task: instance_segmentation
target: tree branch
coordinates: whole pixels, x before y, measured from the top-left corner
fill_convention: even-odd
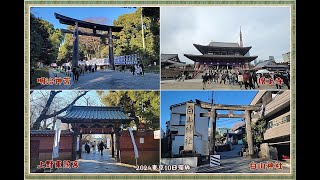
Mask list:
[[[70,104],[64,108],[56,112],[49,115],[45,115],[44,118],[45,119],[47,119],[55,116],[65,111],[70,107],[74,105],[78,99],[79,99],[87,93],[89,91],[85,91],[84,93],[80,95],[75,99],[70,103],[72,104]]]

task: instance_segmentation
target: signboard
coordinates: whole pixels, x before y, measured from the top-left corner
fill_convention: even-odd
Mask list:
[[[80,137],[77,137],[76,151],[79,151],[80,147],[79,148],[80,141]]]
[[[111,140],[110,138],[107,138],[107,142],[106,140],[107,144],[106,142],[107,145],[106,146],[108,150],[111,146],[111,142],[110,144]]]
[[[220,155],[210,155],[210,167],[220,166],[221,165],[220,160]]]
[[[154,139],[160,139],[160,130],[156,130],[155,132],[154,130]]]
[[[144,142],[144,138],[140,138],[140,144],[143,144]]]
[[[185,128],[184,145],[184,150],[189,150],[193,151],[194,149],[194,103],[187,103],[186,106],[186,117]]]

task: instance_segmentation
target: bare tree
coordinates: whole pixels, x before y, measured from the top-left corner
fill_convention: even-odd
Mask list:
[[[53,102],[54,99],[56,95],[62,92],[63,91],[51,91],[49,97],[46,102],[39,116],[32,125],[33,129],[39,129],[40,127],[41,122],[45,120],[53,117],[56,116],[65,111],[70,107],[74,105],[77,101],[79,99],[85,95],[88,91],[86,91],[83,93],[77,96],[71,103],[67,105],[63,108],[57,111],[55,111],[51,113],[49,113],[49,108],[52,106]],[[46,123],[45,126],[48,126]]]

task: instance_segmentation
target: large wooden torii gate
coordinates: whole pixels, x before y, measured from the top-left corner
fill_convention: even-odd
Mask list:
[[[202,109],[207,109],[211,112],[207,113],[200,113],[200,117],[211,117],[212,119],[211,131],[210,135],[210,139],[209,154],[212,155],[216,154],[215,149],[215,143],[216,123],[216,119],[219,118],[243,118],[245,119],[246,129],[248,148],[249,152],[248,157],[252,157],[254,153],[253,148],[253,141],[251,129],[251,118],[253,117],[258,119],[259,115],[256,115],[251,117],[251,112],[254,111],[258,111],[262,108],[260,104],[256,105],[229,105],[213,104],[196,100],[196,103],[187,103],[186,109],[187,113],[187,118],[186,122],[187,124],[189,119],[194,119],[192,118],[188,118],[193,116],[191,115],[194,114],[194,110],[191,110],[194,105],[195,104],[199,105]],[[245,111],[245,114],[233,114],[232,112],[228,114],[217,114],[217,110],[241,111]],[[191,111],[193,112],[188,115],[188,112],[192,112]],[[193,121],[189,121],[190,122],[195,122]]]
[[[109,55],[109,60],[110,66],[112,70],[115,70],[114,62],[113,45],[113,39],[117,37],[112,36],[112,32],[120,32],[123,28],[124,27],[111,26],[100,24],[88,22],[72,18],[56,13],[54,13],[55,17],[58,19],[61,24],[64,24],[74,26],[74,30],[73,32],[69,30],[63,29],[60,30],[64,33],[68,33],[73,34],[73,39],[74,37],[73,44],[73,45],[72,67],[78,66],[79,57],[78,44],[78,35],[83,35],[104,38],[108,37]],[[78,30],[78,27],[88,28],[93,30],[93,33],[89,33],[83,32]],[[107,31],[108,33],[107,35],[101,34],[97,34],[97,30],[103,31]]]

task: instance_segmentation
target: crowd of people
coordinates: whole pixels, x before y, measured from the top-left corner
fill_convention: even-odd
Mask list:
[[[67,76],[72,77],[75,82],[78,82],[79,80],[80,75],[84,75],[86,73],[92,73],[97,71],[97,66],[95,63],[94,65],[88,64],[90,65],[84,64],[79,64],[79,65],[75,67],[71,67],[67,65],[65,65],[61,66],[61,71],[64,71]],[[136,76],[144,76],[144,66],[141,62],[140,64],[136,64],[131,66],[130,69],[133,75]],[[118,68],[120,72],[125,72],[126,67],[127,66],[123,65]]]
[[[136,64],[131,66],[131,71],[134,77],[135,76],[144,76],[144,67],[142,63],[138,64]]]
[[[241,90],[244,86],[245,89],[255,89],[260,87],[258,80],[260,77],[264,77],[263,74],[258,73],[258,75],[255,71],[241,70],[217,70],[209,69],[203,76],[202,74],[203,89],[206,89],[207,84],[211,84],[213,83],[220,84],[239,85]],[[268,81],[271,82],[273,81],[276,86],[277,89],[281,89],[283,85],[283,84],[287,86],[288,89],[290,89],[290,76],[289,71],[283,72],[281,72],[277,71],[276,73],[268,74]]]
[[[91,143],[86,142],[84,145],[84,149],[86,153],[90,154],[91,149],[95,155],[96,152],[98,148],[98,152],[102,155],[103,155],[103,150],[106,149],[107,149],[107,145],[102,142],[104,141],[100,141],[99,145],[98,143],[97,145],[96,141],[95,141]]]
[[[94,65],[88,64],[90,65],[84,64],[79,64],[78,66],[74,67],[73,67],[66,65],[61,66],[61,70],[63,70],[66,74],[66,75],[70,77],[72,76],[74,81],[77,82],[79,81],[79,77],[80,75],[84,75],[86,73],[92,73],[96,71],[97,71],[97,66],[95,63]]]

